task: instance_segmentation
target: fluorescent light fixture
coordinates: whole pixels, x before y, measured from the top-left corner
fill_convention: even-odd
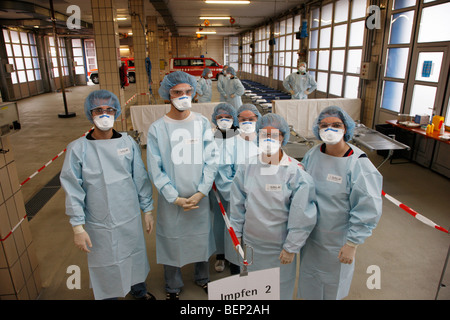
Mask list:
[[[250,4],[250,1],[241,1],[223,0],[224,1],[218,0],[206,0],[205,3],[210,4]]]
[[[216,31],[197,31],[196,34],[216,34]]]
[[[128,35],[133,35],[133,33],[132,32],[128,32]]]
[[[117,20],[127,20],[127,17],[118,17]]]
[[[227,17],[199,17],[199,19],[204,20],[228,20],[232,17],[229,16]]]

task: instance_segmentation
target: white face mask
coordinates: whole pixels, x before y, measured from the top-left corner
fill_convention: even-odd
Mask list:
[[[267,138],[263,140],[260,140],[259,143],[259,150],[263,153],[268,155],[272,155],[278,152],[281,146],[279,141],[273,139]]]
[[[232,75],[231,74],[227,74],[226,76],[229,80],[230,79]]]
[[[186,95],[183,95],[183,96],[176,98],[171,99],[172,103],[175,107],[176,109],[180,111],[184,111],[190,109],[191,107],[191,97]]]
[[[320,129],[319,134],[321,139],[327,144],[333,145],[338,143],[343,138],[344,134],[344,129],[338,129],[329,127],[329,128],[324,129]]]
[[[303,73],[306,72],[306,68],[304,67],[299,67],[299,72]]]
[[[106,114],[102,114],[104,115],[98,115],[94,117],[93,116],[93,121],[97,128],[103,131],[107,131],[113,127],[114,125],[114,116]]]
[[[209,77],[207,78],[212,78],[213,76],[212,72],[211,74],[210,72],[207,76]]]
[[[240,130],[242,133],[249,134],[255,132],[256,128],[256,122],[248,121],[243,121],[245,122],[240,122],[239,125]]]
[[[233,123],[232,119],[224,118],[217,120],[217,126],[220,127],[218,128],[223,130],[227,129],[230,129]]]

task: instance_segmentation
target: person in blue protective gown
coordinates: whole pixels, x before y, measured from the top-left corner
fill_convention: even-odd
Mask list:
[[[236,139],[237,148],[236,157],[236,163],[239,164],[244,163],[248,163],[249,159],[256,159],[256,155],[259,153],[257,143],[258,124],[262,116],[256,106],[252,104],[243,104],[238,110],[238,116],[240,135]]]
[[[171,108],[166,115],[152,123],[148,130],[147,157],[147,165],[149,172],[149,176],[159,193],[158,201],[156,233],[156,245],[157,263],[164,265],[165,283],[167,299],[179,299],[179,293],[184,285],[182,280],[181,267],[191,263],[195,263],[195,283],[206,290],[209,279],[209,266],[208,259],[216,251],[208,196],[216,175],[219,161],[218,149],[214,139],[209,120],[200,114],[191,112],[191,100],[195,93],[197,83],[195,77],[181,71],[176,71],[165,76],[159,88],[159,95],[166,100],[170,100]]]
[[[212,75],[212,71],[208,68],[205,68],[202,73],[201,77],[198,81],[198,83],[196,91],[196,98],[195,100],[200,103],[211,102],[212,96],[212,83],[211,79]]]
[[[224,90],[226,102],[230,103],[232,105],[237,109],[242,105],[242,101],[241,96],[245,93],[245,89],[242,83],[237,77],[236,72],[233,67],[229,67],[225,70],[227,79],[223,83]]]
[[[211,119],[212,123],[216,125],[216,129],[214,133],[215,140],[219,149],[220,159],[218,170],[215,181],[216,187],[222,204],[228,215],[229,195],[232,181],[236,170],[235,166],[236,138],[239,134],[238,126],[237,113],[236,109],[230,104],[224,102],[216,105],[212,114]],[[220,207],[213,190],[210,193],[211,210],[213,214],[213,218],[214,234],[216,242],[216,255],[215,270],[218,272],[223,272],[225,268],[225,242],[231,241]],[[232,265],[230,265],[230,270],[234,270]]]
[[[306,63],[302,61],[299,65],[299,68],[297,72],[292,73],[286,77],[283,81],[283,85],[286,90],[291,94],[291,99],[307,99],[307,96],[315,90],[317,89],[317,84],[313,77],[306,70]]]
[[[280,267],[280,298],[284,300],[293,299],[296,275],[296,255],[305,242],[315,225],[317,212],[314,182],[310,175],[306,172],[298,161],[288,156],[280,147],[286,144],[290,136],[289,128],[286,122],[281,116],[274,114],[268,114],[262,117],[259,127],[259,147],[261,151],[256,163],[239,165],[231,189],[230,203],[231,225],[244,244],[253,247],[253,262],[248,267],[248,271],[252,271]]]
[[[225,83],[228,79],[226,76],[226,70],[228,67],[228,65],[224,65],[222,70],[218,75],[217,80],[217,89],[219,93],[220,97],[220,102],[226,102]]]
[[[144,213],[147,233],[153,229],[152,208],[153,210],[152,186],[142,160],[140,150],[136,142],[125,133],[116,132],[113,128],[114,121],[121,113],[120,102],[114,94],[105,90],[92,91],[86,99],[84,107],[87,118],[94,123],[94,128],[85,136],[74,141],[69,144],[60,176],[60,180],[66,196],[66,213],[70,218],[70,222],[73,227],[75,245],[87,253],[90,279],[95,299],[112,299],[125,296],[131,290],[132,295],[141,299],[154,299],[154,296],[147,292],[145,281],[150,269],[147,257],[141,215],[141,209]]]
[[[311,174],[314,179],[318,201],[318,223],[302,249],[300,261],[299,287],[298,296],[305,299],[342,299],[348,295],[354,271],[356,248],[361,244],[371,235],[381,216],[382,210],[382,177],[363,151],[347,142],[352,138],[355,126],[354,122],[348,114],[340,108],[332,106],[325,109],[320,113],[312,129],[316,137],[325,143],[316,146],[309,150],[302,161],[306,171]]]

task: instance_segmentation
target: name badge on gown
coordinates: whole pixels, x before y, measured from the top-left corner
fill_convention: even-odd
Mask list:
[[[340,176],[335,175],[331,174],[328,174],[327,178],[327,182],[328,181],[340,184],[342,183],[342,177]]]
[[[281,184],[266,184],[266,188],[265,186],[266,191],[273,192],[275,192],[282,191],[282,187]]]
[[[128,147],[126,148],[118,149],[117,152],[119,156],[128,154],[130,153],[130,149]]]

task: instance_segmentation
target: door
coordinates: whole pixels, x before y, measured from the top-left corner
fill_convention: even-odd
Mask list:
[[[417,46],[413,53],[405,102],[405,112],[413,116],[417,114],[421,115],[425,114],[429,115],[431,120],[433,115],[443,115],[444,101],[449,73],[450,59],[449,60],[450,45],[444,45],[442,46],[421,47]]]

